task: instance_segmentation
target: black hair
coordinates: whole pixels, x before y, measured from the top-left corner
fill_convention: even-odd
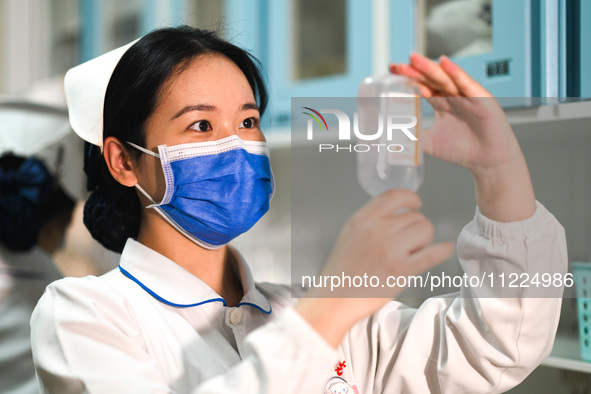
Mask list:
[[[258,61],[246,51],[220,38],[213,32],[184,26],[173,28],[165,28],[152,31],[129,48],[119,61],[110,79],[105,96],[103,119],[103,140],[108,137],[114,137],[123,142],[131,142],[145,147],[145,124],[157,105],[165,83],[175,74],[184,71],[197,56],[208,54],[220,54],[230,59],[241,69],[252,89],[262,117],[268,98]],[[84,222],[94,238],[107,248],[117,253],[122,251],[127,238],[136,238],[139,232],[141,208],[136,192],[132,188],[121,185],[110,174],[104,160],[97,147],[87,149],[85,170],[88,176],[88,189],[93,192],[87,201],[84,211]],[[142,154],[130,148],[129,152],[135,160]]]
[[[59,185],[41,161],[34,158],[26,158],[9,153],[0,157],[0,243],[10,250],[16,252],[24,252],[29,250],[37,243],[41,227],[57,216],[64,214],[71,215],[74,208],[75,203]]]

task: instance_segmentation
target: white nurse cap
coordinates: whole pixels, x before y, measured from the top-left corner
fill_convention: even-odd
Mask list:
[[[71,69],[65,74],[65,93],[69,114],[70,123],[76,134],[86,141],[102,148],[103,140],[103,115],[105,94],[112,74],[119,61],[124,54],[138,39],[126,45],[120,47]]]
[[[83,171],[83,149],[82,142],[73,133],[68,120],[67,109],[62,105],[48,104],[28,96],[0,96],[0,156],[10,153],[22,157],[35,157],[43,162],[52,175],[71,197],[80,200],[86,198],[85,177]]]

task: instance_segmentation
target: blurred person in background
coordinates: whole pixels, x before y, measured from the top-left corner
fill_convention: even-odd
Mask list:
[[[47,104],[29,96],[18,98],[0,98],[0,392],[4,394],[22,394],[38,392],[30,344],[30,318],[33,310],[48,284],[63,277],[51,256],[63,245],[66,231],[71,221],[76,199],[81,198],[78,185],[83,179],[78,157],[82,156],[81,145],[70,129],[66,108]]]

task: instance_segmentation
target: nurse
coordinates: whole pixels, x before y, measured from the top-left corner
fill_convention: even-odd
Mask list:
[[[205,31],[184,27],[156,30],[136,42],[70,70],[65,80],[72,127],[93,146],[86,169],[93,192],[85,208],[85,223],[102,245],[122,253],[119,268],[103,276],[61,280],[49,287],[32,317],[32,346],[42,392],[209,393],[324,393],[338,386],[352,393],[499,392],[518,384],[551,350],[561,303],[559,299],[512,298],[502,299],[467,298],[463,293],[427,300],[417,311],[385,298],[355,299],[345,290],[328,299],[329,290],[316,288],[308,299],[292,300],[288,287],[255,282],[244,259],[227,243],[253,225],[266,212],[274,187],[267,147],[259,125],[268,100],[256,63],[247,53]],[[478,208],[473,221],[459,234],[458,251],[463,267],[479,273],[487,269],[511,267],[527,272],[551,268],[566,272],[566,247],[563,229],[553,216],[535,200],[525,160],[500,107],[491,99],[465,101],[471,108],[460,108],[464,102],[452,99],[447,107],[436,108],[441,118],[424,140],[426,152],[469,168],[474,176]],[[377,272],[385,275],[417,275],[451,256],[452,244],[432,244],[433,225],[417,211],[422,203],[415,193],[397,190],[379,196],[360,209],[345,226],[322,274]],[[447,58],[437,63],[415,56],[409,65],[396,65],[392,71],[417,78],[425,96],[491,96]]]
[[[38,393],[38,387],[31,350],[30,335],[30,321],[33,310],[48,284],[63,277],[51,257],[63,243],[66,230],[70,223],[76,198],[80,196],[76,187],[77,180],[82,180],[83,174],[79,175],[74,165],[65,162],[76,156],[72,146],[80,147],[80,142],[70,128],[65,107],[44,104],[19,97],[1,97],[0,102],[0,392],[7,394],[27,394]]]

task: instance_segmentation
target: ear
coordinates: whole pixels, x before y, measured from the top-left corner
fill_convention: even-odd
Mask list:
[[[122,143],[116,137],[107,137],[104,142],[103,154],[108,168],[113,178],[121,184],[125,186],[131,187],[137,184],[138,182],[134,169],[133,162],[129,154]]]

